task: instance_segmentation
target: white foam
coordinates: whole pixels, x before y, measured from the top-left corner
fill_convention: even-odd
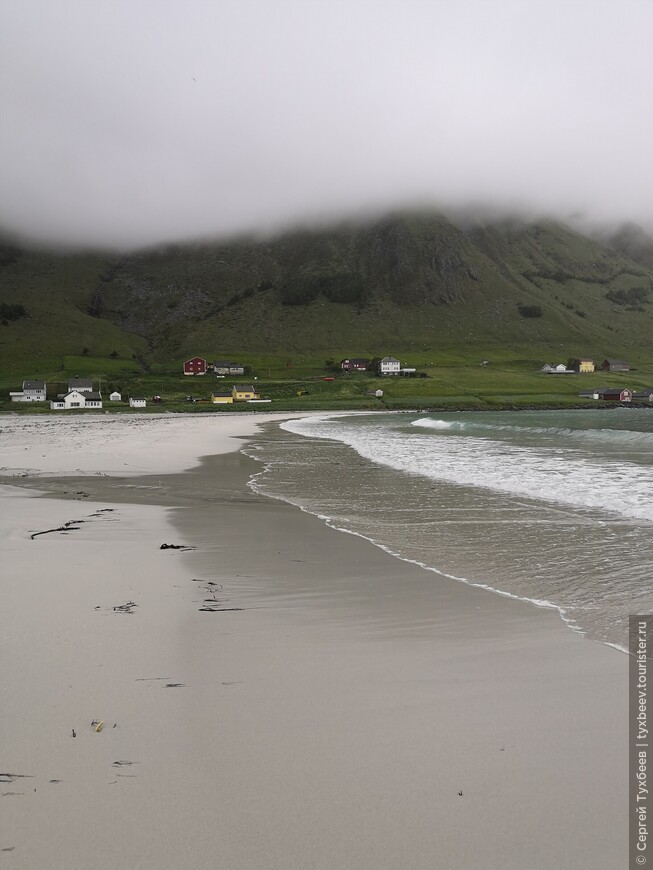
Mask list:
[[[507,440],[478,437],[464,430],[451,433],[437,420],[413,421],[433,431],[433,437],[414,436],[397,425],[390,425],[387,418],[362,425],[332,417],[315,420],[290,421],[282,424],[283,428],[304,436],[326,438],[346,444],[368,459],[396,470],[434,480],[499,492],[509,495],[621,515],[626,518],[653,522],[653,465],[624,459],[619,455],[596,453],[586,454],[556,446],[514,444]],[[441,437],[436,434],[437,428],[444,429]]]
[[[559,605],[549,600],[518,595],[481,582],[476,582],[467,578],[449,573],[421,561],[407,557],[369,536],[362,533],[337,524],[334,518],[326,514],[311,510],[300,502],[283,495],[277,494],[267,490],[261,482],[273,463],[266,463],[263,471],[251,476],[248,485],[252,490],[273,498],[292,504],[300,509],[304,513],[317,517],[334,530],[363,539],[393,557],[450,580],[493,593],[513,600],[531,604],[537,607],[556,611],[562,620],[576,634],[585,637],[585,633],[573,618],[569,617],[566,609]],[[628,650],[616,644],[609,643],[605,644],[623,652],[628,652]]]
[[[412,426],[422,428],[443,429],[462,428],[465,424],[453,421],[447,421],[436,419],[423,418],[415,421],[410,422]]]
[[[653,432],[623,429],[603,428],[597,429],[548,426],[526,426],[514,424],[486,423],[479,420],[459,421],[451,421],[429,418],[422,418],[411,423],[413,427],[429,429],[452,429],[509,435],[530,436],[542,436],[557,439],[570,439],[577,442],[598,442],[608,445],[622,446],[628,444],[633,446],[653,448]]]

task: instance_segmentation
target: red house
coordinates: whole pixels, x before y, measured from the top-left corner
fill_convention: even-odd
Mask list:
[[[366,371],[370,360],[359,358],[353,358],[351,359],[343,359],[340,364],[342,370],[347,372],[352,371]]]
[[[204,359],[199,357],[195,357],[183,363],[183,371],[184,375],[205,375],[207,370],[207,361]]]
[[[628,402],[632,401],[632,391],[628,389],[610,388],[597,390],[600,399],[607,401],[611,401]]]

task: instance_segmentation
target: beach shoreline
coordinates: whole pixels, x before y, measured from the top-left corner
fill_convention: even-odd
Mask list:
[[[32,777],[3,785],[8,820],[5,849],[12,868],[128,867],[377,868],[459,868],[477,870],[614,868],[626,865],[626,656],[571,633],[554,613],[433,575],[282,501],[257,494],[245,485],[259,464],[238,452],[239,438],[253,436],[238,421],[217,454],[215,432],[193,433],[175,457],[162,441],[148,476],[116,472],[139,453],[132,433],[103,443],[89,434],[85,442],[102,474],[54,475],[67,467],[85,467],[73,442],[34,461],[41,432],[28,447],[30,478],[4,481],[47,487],[48,499],[13,485],[1,489],[9,505],[2,531],[11,582],[3,585],[3,609],[12,619],[1,672],[11,713],[2,729],[5,769]],[[26,534],[86,518],[75,532],[47,534],[33,541]],[[1,455],[5,468],[22,469],[11,449]],[[159,550],[162,543],[197,549]],[[101,733],[89,723],[106,716]],[[113,609],[132,602],[132,612]]]

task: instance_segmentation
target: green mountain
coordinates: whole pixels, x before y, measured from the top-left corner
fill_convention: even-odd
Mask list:
[[[399,214],[365,225],[343,225],[312,232],[292,232],[270,240],[244,239],[229,242],[168,247],[125,255],[36,252],[7,243],[0,246],[0,359],[5,375],[33,376],[63,368],[63,358],[84,355],[142,369],[177,366],[179,361],[196,354],[209,357],[377,355],[407,353],[452,359],[495,355],[559,361],[578,355],[626,357],[633,363],[648,360],[653,324],[653,241],[636,227],[626,227],[609,238],[593,239],[557,223],[453,221],[439,214]]]

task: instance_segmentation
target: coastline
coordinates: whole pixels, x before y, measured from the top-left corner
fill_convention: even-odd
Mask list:
[[[145,412],[141,409],[123,408],[119,409],[108,407],[100,414],[96,411],[64,411],[38,408],[35,403],[28,403],[19,409],[9,406],[0,409],[0,419],[15,417],[62,419],[81,419],[92,417],[105,419],[109,417],[123,418],[192,417],[209,416],[248,418],[258,418],[276,415],[287,417],[308,416],[314,414],[366,413],[441,413],[454,412],[545,411],[591,410],[604,411],[619,408],[653,409],[653,404],[645,401],[570,403],[561,401],[544,403],[532,402],[521,403],[443,404],[406,406],[394,407],[390,405],[349,403],[343,402],[340,408],[329,404],[323,407],[313,402],[302,407],[300,402],[281,407],[284,402],[276,402],[274,410],[254,409],[236,411],[212,410],[203,409],[195,411],[180,409],[151,409]]]
[[[2,857],[13,868],[92,866],[304,868],[430,868],[614,868],[626,863],[626,657],[571,633],[553,613],[443,578],[401,560],[290,505],[252,492],[245,484],[259,465],[236,451],[205,457],[186,472],[134,475],[55,478],[53,474],[35,481],[57,497],[41,498],[13,486],[5,550],[12,567],[4,611],[15,616],[2,676],[10,687],[4,768],[35,777],[2,787],[25,793],[3,797],[14,851]],[[26,540],[26,530],[115,507],[72,533]],[[118,467],[115,442],[96,446],[93,461]],[[117,725],[95,734],[88,723],[109,708]],[[88,715],[74,740],[69,733],[72,712]],[[162,541],[197,546],[194,550],[158,551]],[[138,605],[131,614],[112,611],[125,597]],[[212,600],[219,599],[219,611],[199,611]]]

